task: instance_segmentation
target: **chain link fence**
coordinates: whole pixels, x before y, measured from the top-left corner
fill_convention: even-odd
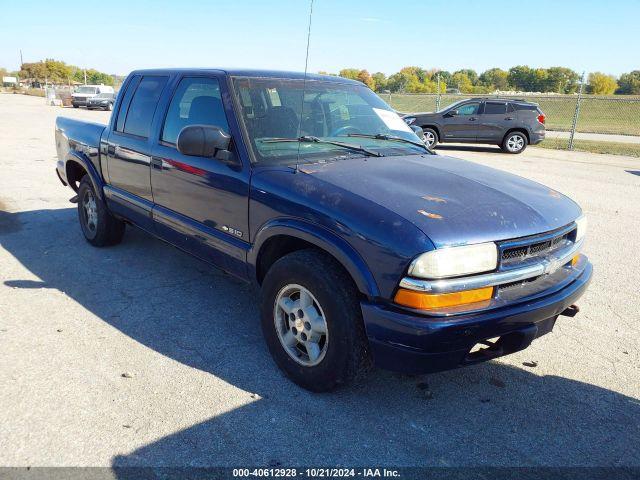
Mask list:
[[[539,104],[546,117],[547,136],[539,147],[576,150],[636,156],[640,158],[640,96],[607,96],[576,94],[529,94],[525,93],[511,94],[430,94],[379,93],[382,98],[399,112],[410,113],[436,111],[442,109],[455,102],[468,98],[482,98],[522,99]]]

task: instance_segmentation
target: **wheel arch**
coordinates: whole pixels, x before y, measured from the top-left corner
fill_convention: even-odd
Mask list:
[[[260,285],[270,266],[283,256],[294,251],[306,248],[317,248],[334,258],[344,269],[349,275],[360,292],[369,297],[379,297],[379,291],[375,280],[367,265],[357,251],[347,242],[329,230],[299,219],[279,219],[268,223],[261,228],[256,235],[253,245],[247,256],[248,263],[250,270],[249,275]]]
[[[530,137],[529,133],[527,129],[522,127],[516,127],[514,128],[510,128],[503,136],[501,144],[502,142],[503,144],[509,134],[516,132],[519,132],[524,134],[527,140],[527,143],[530,143]]]
[[[434,124],[426,124],[420,127],[423,129],[423,130],[427,128],[431,129],[435,131],[438,137],[437,139],[439,143],[442,139],[442,138],[440,130],[438,126]]]
[[[92,162],[76,152],[69,152],[69,153],[65,162],[65,173],[67,180],[67,182],[73,190],[77,192],[78,187],[75,183],[80,181],[85,174],[88,174],[96,193],[101,200],[103,199],[103,189],[104,183],[101,178]]]

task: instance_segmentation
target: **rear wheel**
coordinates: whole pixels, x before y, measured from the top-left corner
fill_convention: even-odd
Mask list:
[[[121,242],[125,229],[125,223],[111,215],[107,209],[103,201],[97,196],[92,183],[88,175],[85,175],[80,182],[78,190],[78,215],[82,231],[87,241],[93,245],[99,247],[117,244]]]
[[[269,270],[263,282],[261,314],[263,333],[271,354],[277,364],[291,380],[306,389],[317,392],[330,391],[353,380],[358,374],[366,371],[370,363],[357,291],[351,280],[332,257],[319,251],[310,249],[293,252],[278,260]]]
[[[112,104],[110,103],[108,103],[106,108],[104,108],[108,111],[111,111],[112,109]]]
[[[426,144],[430,149],[434,147],[438,142],[439,141],[437,132],[434,129],[430,128],[423,128],[423,130],[425,138],[425,142]]]
[[[522,132],[510,132],[504,138],[501,146],[504,151],[508,153],[515,154],[521,153],[525,150],[528,143],[527,138]]]
[[[79,106],[74,104],[73,103],[73,108],[79,108]]]

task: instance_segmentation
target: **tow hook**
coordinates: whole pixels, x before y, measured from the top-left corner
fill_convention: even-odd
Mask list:
[[[559,314],[565,316],[569,317],[573,317],[578,313],[580,309],[577,305],[573,304]]]
[[[77,195],[73,196],[73,197],[69,199],[70,202],[74,204],[78,203],[78,195]]]

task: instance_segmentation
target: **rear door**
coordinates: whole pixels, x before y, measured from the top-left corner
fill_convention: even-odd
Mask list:
[[[443,118],[443,128],[442,126],[443,138],[446,141],[456,141],[471,142],[476,140],[477,135],[480,101],[472,101],[460,105],[449,111],[444,113]],[[454,115],[450,116],[453,111],[455,111]]]
[[[107,169],[106,176],[109,185],[105,190],[110,208],[115,212],[127,217],[142,228],[152,230],[151,211],[153,203],[150,176],[151,152],[150,134],[152,130],[152,123],[157,106],[169,77],[160,75],[136,75],[128,83],[109,137],[106,146]]]
[[[238,149],[239,132],[236,127],[229,128],[233,117],[224,75],[208,74],[204,75],[184,75],[178,82],[155,137],[151,174],[154,203],[153,215],[157,234],[166,240],[227,271],[242,277],[246,276],[246,252],[249,246],[248,215],[249,165],[243,164]],[[231,134],[233,139],[231,149],[235,158],[231,165],[217,159],[184,155],[177,150],[176,146],[178,134],[184,127],[196,124],[216,126]],[[223,98],[229,103],[225,107]]]
[[[508,102],[499,100],[492,100],[484,102],[484,108],[479,118],[478,127],[478,134],[477,141],[488,141],[497,143],[501,142],[504,135],[508,129],[516,124],[514,112],[508,112]]]

